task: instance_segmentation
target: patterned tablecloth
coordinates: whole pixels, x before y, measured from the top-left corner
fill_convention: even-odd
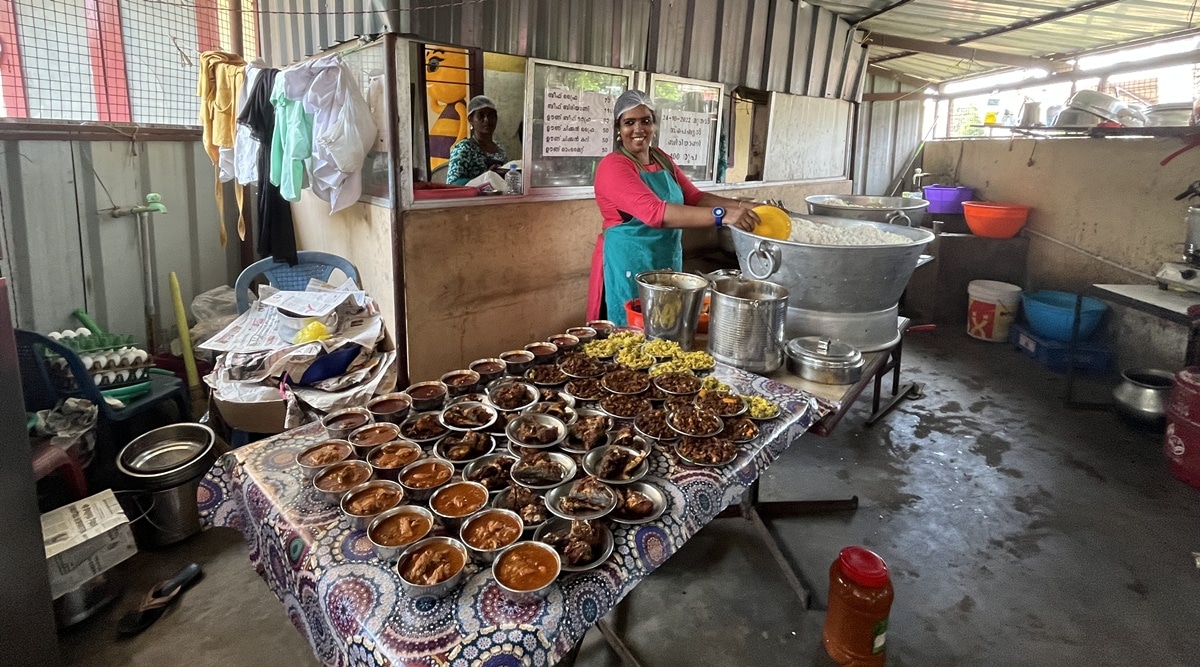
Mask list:
[[[222,457],[206,475],[197,493],[204,524],[235,528],[244,534],[252,563],[284,605],[292,621],[325,664],[338,666],[461,665],[499,666],[554,663],[568,652],[593,624],[727,506],[738,501],[746,488],[798,437],[828,409],[807,394],[766,378],[721,366],[713,373],[739,392],[765,396],[781,404],[782,416],[765,424],[760,438],[741,447],[736,461],[722,468],[687,467],[656,447],[647,479],[663,488],[670,506],[657,521],[638,526],[613,525],[616,548],[609,559],[593,570],[561,576],[545,600],[533,605],[515,605],[505,598],[486,567],[469,573],[459,591],[441,600],[408,598],[400,589],[398,573],[374,557],[364,531],[351,528],[339,512],[304,483],[294,462],[297,452],[326,437],[319,424],[312,424],[241,448]]]

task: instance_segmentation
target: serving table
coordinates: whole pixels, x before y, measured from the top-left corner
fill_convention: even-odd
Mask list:
[[[460,589],[443,599],[410,598],[401,591],[395,568],[375,558],[368,540],[303,480],[295,462],[296,454],[327,436],[319,424],[312,424],[246,446],[222,456],[201,482],[197,496],[204,525],[235,528],[244,534],[253,565],[285,607],[294,625],[308,640],[316,656],[326,665],[494,665],[555,663],[569,654],[591,626],[726,507],[739,501],[761,474],[790,444],[829,412],[829,406],[803,391],[776,381],[719,364],[713,374],[739,393],[761,395],[781,405],[781,417],[762,424],[762,436],[741,448],[735,461],[721,468],[682,466],[674,455],[656,447],[650,458],[652,470],[645,480],[658,484],[668,499],[667,511],[656,521],[636,526],[613,525],[616,546],[611,557],[595,570],[561,575],[544,601],[523,606],[507,600],[487,569],[471,565]]]

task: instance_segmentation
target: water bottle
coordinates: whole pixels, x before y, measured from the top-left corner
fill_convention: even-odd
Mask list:
[[[517,169],[509,169],[505,177],[506,189],[506,194],[513,195],[517,195],[522,194],[522,182],[521,171]]]

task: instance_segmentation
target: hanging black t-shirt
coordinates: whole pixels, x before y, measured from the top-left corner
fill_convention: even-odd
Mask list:
[[[238,121],[248,127],[254,137],[260,144],[258,159],[258,198],[257,203],[258,233],[256,249],[260,257],[272,256],[291,265],[298,263],[294,228],[290,203],[282,197],[278,187],[270,183],[271,161],[271,146],[275,123],[275,111],[270,99],[278,69],[263,69],[257,78]]]

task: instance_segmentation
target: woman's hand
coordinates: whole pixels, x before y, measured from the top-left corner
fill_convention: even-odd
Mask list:
[[[751,208],[747,208],[740,206],[727,208],[726,214],[723,220],[723,224],[727,226],[733,226],[744,231],[752,232],[760,221],[758,216]]]

